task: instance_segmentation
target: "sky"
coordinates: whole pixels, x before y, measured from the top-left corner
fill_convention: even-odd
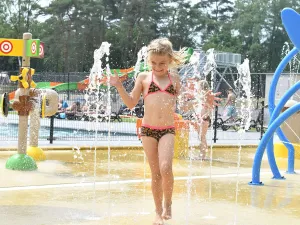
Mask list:
[[[48,6],[51,1],[49,0],[40,0],[39,3],[42,7],[44,7]],[[48,16],[38,16],[37,20],[41,22],[43,22],[50,17]]]
[[[43,6],[48,6],[51,1],[49,0],[41,0],[38,2],[42,5],[41,6],[45,7]]]

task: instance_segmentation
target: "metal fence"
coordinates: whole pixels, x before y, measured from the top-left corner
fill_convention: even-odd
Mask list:
[[[128,112],[127,110],[126,115],[118,115],[120,119],[116,119],[116,114],[111,114],[111,121],[109,121],[108,114],[100,113],[97,116],[98,120],[95,120],[95,115],[90,116],[90,118],[84,117],[83,114],[75,115],[60,120],[59,115],[48,118],[41,119],[41,126],[39,134],[39,140],[47,140],[51,143],[58,141],[91,141],[95,140],[100,141],[107,141],[109,132],[110,132],[110,140],[115,141],[137,141],[138,139],[136,133],[136,116],[128,115],[131,114],[136,115],[136,112]],[[220,125],[220,121],[222,110],[216,108],[215,116],[217,115],[216,119],[213,119],[211,126],[209,129],[207,137],[217,143],[224,140],[233,140],[238,138],[238,131],[241,127],[241,121],[236,121],[236,123],[226,123],[225,118]],[[16,112],[11,111],[6,118],[0,118],[0,141],[18,141],[18,116]],[[260,128],[263,126],[263,117],[259,117],[257,109],[252,116],[252,121],[251,125],[253,126],[244,138],[248,140],[258,140],[263,133],[263,129]],[[197,131],[191,129],[190,137],[197,140]]]
[[[100,108],[95,117],[95,111],[86,113],[80,112],[75,115],[66,115],[66,118],[61,118],[59,114],[53,117],[52,126],[50,118],[41,119],[41,127],[39,136],[40,140],[48,140],[51,142],[58,140],[72,141],[77,140],[102,140],[104,141],[108,139],[108,133],[109,129],[112,141],[138,140],[136,133],[136,125],[134,116],[143,116],[143,101],[141,100],[136,108],[132,111],[126,110],[116,91],[111,91],[111,103],[112,107],[111,122],[108,121],[108,115],[105,108]],[[264,108],[259,105],[264,96],[264,84],[261,78],[264,74],[254,74],[261,83],[260,85],[253,86],[252,90],[254,95],[253,102],[254,107],[253,110],[257,114],[253,113],[252,118],[255,123],[245,139],[256,139],[260,137],[263,130],[259,130],[255,128],[263,125],[263,121],[257,119],[258,112],[263,113]],[[0,140],[15,141],[18,139],[18,117],[17,113],[11,110],[7,118],[0,117]],[[208,138],[216,142],[236,137],[232,134],[237,132],[233,126],[225,130],[220,126],[216,126],[223,111],[223,108],[216,108],[216,117],[212,120],[211,132],[208,132]],[[35,82],[45,81],[60,82],[79,82],[86,78],[87,73],[70,73],[66,74],[50,73],[45,73],[34,76]],[[85,93],[81,91],[71,90],[65,90],[58,93],[61,100],[66,100],[69,106],[78,101],[82,107],[85,102]],[[10,83],[5,85],[0,85],[0,94],[7,92],[11,92],[17,89],[17,83]],[[129,92],[133,88],[134,80],[127,80],[123,84]],[[107,106],[107,95],[102,95],[102,104]],[[191,136],[196,138],[198,132],[192,131]],[[101,90],[102,94],[107,92],[107,90]]]
[[[41,126],[39,134],[39,140],[49,140],[50,144],[58,140],[78,141],[87,140],[94,140],[95,138],[100,141],[108,140],[108,131],[110,131],[111,140],[115,141],[130,140],[138,140],[136,134],[136,129],[135,122],[109,122],[75,120],[63,119],[58,119],[54,117],[48,118],[41,119]],[[9,114],[8,118],[1,118],[0,121],[1,126],[0,131],[0,141],[14,141],[18,140],[18,114]],[[51,118],[53,122],[51,126]]]
[[[89,140],[108,141],[108,132],[110,132],[110,140],[115,141],[125,141],[138,140],[136,133],[136,119],[123,117],[121,122],[115,121],[111,122],[107,121],[91,121],[67,119],[59,119],[55,117],[47,118],[41,119],[41,126],[39,134],[39,140],[48,140],[52,143],[58,140],[71,141],[84,141]],[[18,115],[14,113],[5,118],[0,118],[0,141],[18,141]],[[238,130],[232,123],[229,128],[224,130],[222,126],[214,126],[218,121],[213,121],[208,133],[208,138],[211,139],[216,143],[222,140],[232,140],[236,139]],[[262,134],[260,130],[263,123],[257,123],[256,126],[260,128],[258,132],[254,126],[244,139],[252,140],[256,140],[260,138]],[[191,135],[195,138],[197,138],[197,131],[191,131]],[[235,125],[240,126],[240,122]],[[52,125],[51,124],[51,119],[53,120]],[[227,126],[229,125],[223,124]]]

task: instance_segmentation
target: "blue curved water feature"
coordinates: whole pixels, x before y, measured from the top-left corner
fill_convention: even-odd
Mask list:
[[[271,123],[263,137],[259,145],[255,155],[254,162],[252,170],[252,181],[248,184],[255,185],[263,185],[261,181],[260,180],[260,170],[263,154],[268,142],[273,135],[277,128],[291,116],[299,111],[300,111],[300,103],[295,105],[288,109],[284,112]]]
[[[300,90],[300,81],[299,81],[289,89],[282,97],[278,104],[275,108],[271,116],[270,120],[270,124],[278,117],[281,111],[288,100],[299,90]],[[293,145],[289,143],[285,143],[286,147],[287,145],[289,146],[288,151],[289,149],[288,156],[288,173],[295,173],[294,170],[294,161],[295,153]],[[269,160],[270,163],[270,157],[275,162],[274,152],[273,149],[269,148],[267,148]],[[276,162],[274,165],[272,164],[273,165],[270,164],[270,166],[274,175],[274,171],[279,172]],[[272,144],[273,146],[273,141],[274,140],[270,141]],[[275,174],[274,177],[276,179]],[[277,176],[279,175],[277,174],[276,174]],[[291,148],[291,152],[290,150]]]
[[[294,9],[286,8],[281,11],[281,16],[283,24],[287,32],[289,37],[295,46],[284,58],[278,66],[275,72],[270,86],[269,99],[269,110],[271,118],[269,123],[269,127],[266,133],[262,139],[255,154],[253,167],[252,174],[252,182],[249,184],[258,185],[262,184],[260,181],[260,170],[261,162],[264,151],[267,145],[267,152],[269,164],[275,179],[285,179],[281,175],[277,166],[274,155],[273,137],[273,133],[276,131],[279,138],[284,143],[288,150],[288,168],[287,173],[294,173],[294,154],[295,156],[294,148],[284,134],[279,126],[286,119],[293,114],[291,109],[295,109],[298,107],[293,107],[285,112],[278,117],[279,114],[284,105],[288,100],[300,87],[299,82],[290,89],[287,92],[282,98],[275,108],[275,94],[277,85],[281,74],[286,66],[293,57],[299,52],[300,48],[300,31],[298,27],[300,23],[300,16]],[[289,112],[290,114],[285,113]]]
[[[292,41],[296,48],[300,49],[300,31],[299,27],[300,21],[300,14],[299,14],[294,10],[290,8],[286,8],[282,10],[281,15],[282,22],[286,30],[291,41]]]
[[[291,59],[298,53],[298,49],[297,48],[293,48],[284,58],[278,66],[275,72],[270,86],[269,99],[269,111],[271,118],[275,107],[275,94],[277,85],[281,74]],[[281,176],[276,163],[273,151],[274,148],[273,143],[273,136],[272,136],[267,146],[267,151],[269,163],[274,177],[272,178],[277,179],[283,179],[283,177]],[[287,148],[289,153],[288,155],[289,159],[289,161],[291,161],[290,159],[291,155],[294,155],[294,147],[289,144],[288,145],[289,141],[284,134],[280,127],[276,130],[277,135]],[[287,172],[291,173],[294,172],[294,165],[292,169],[293,170]],[[270,119],[269,125],[270,125],[272,121]],[[289,169],[292,166],[288,166]],[[271,154],[269,153],[272,152]]]

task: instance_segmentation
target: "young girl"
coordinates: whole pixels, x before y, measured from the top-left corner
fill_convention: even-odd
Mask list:
[[[152,71],[139,73],[132,91],[129,95],[123,86],[116,73],[110,79],[110,84],[116,87],[123,101],[129,108],[133,108],[138,103],[141,94],[143,95],[145,112],[142,122],[141,133],[142,144],[147,157],[151,171],[152,181],[151,185],[156,209],[156,215],[153,225],[162,225],[164,220],[172,219],[171,210],[173,186],[174,181],[172,169],[172,163],[174,148],[174,136],[175,132],[174,121],[174,115],[177,98],[180,92],[180,81],[179,77],[169,73],[169,70],[183,64],[185,60],[185,56],[182,51],[176,54],[173,50],[171,42],[165,38],[152,40],[148,47],[148,58]],[[212,107],[218,99],[209,91],[206,96],[207,96],[205,104]]]
[[[200,138],[200,158],[201,160],[205,160],[206,159],[207,145],[206,135],[208,130],[209,125],[211,122],[211,117],[210,119],[211,113],[211,109],[206,107],[202,107],[201,113],[198,116],[199,121],[198,122],[200,126],[198,127],[198,131]],[[209,86],[207,81],[205,80],[200,80],[199,83],[199,91],[201,92],[200,95],[203,96],[204,96],[207,91],[209,90]]]
[[[186,112],[192,113],[195,117],[192,124],[197,131],[200,139],[200,152],[199,157],[195,157],[195,159],[205,160],[207,149],[207,143],[206,136],[208,129],[209,125],[211,122],[210,116],[211,114],[211,107],[204,106],[199,105],[205,101],[206,94],[209,90],[209,86],[207,80],[200,80],[196,78],[189,80],[186,90],[183,94],[185,103],[185,107],[182,108]]]

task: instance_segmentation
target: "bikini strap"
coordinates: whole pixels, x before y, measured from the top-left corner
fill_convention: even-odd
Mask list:
[[[144,99],[148,96],[150,87],[153,81],[153,71],[152,73],[152,79],[148,86],[146,96],[145,94]]]

